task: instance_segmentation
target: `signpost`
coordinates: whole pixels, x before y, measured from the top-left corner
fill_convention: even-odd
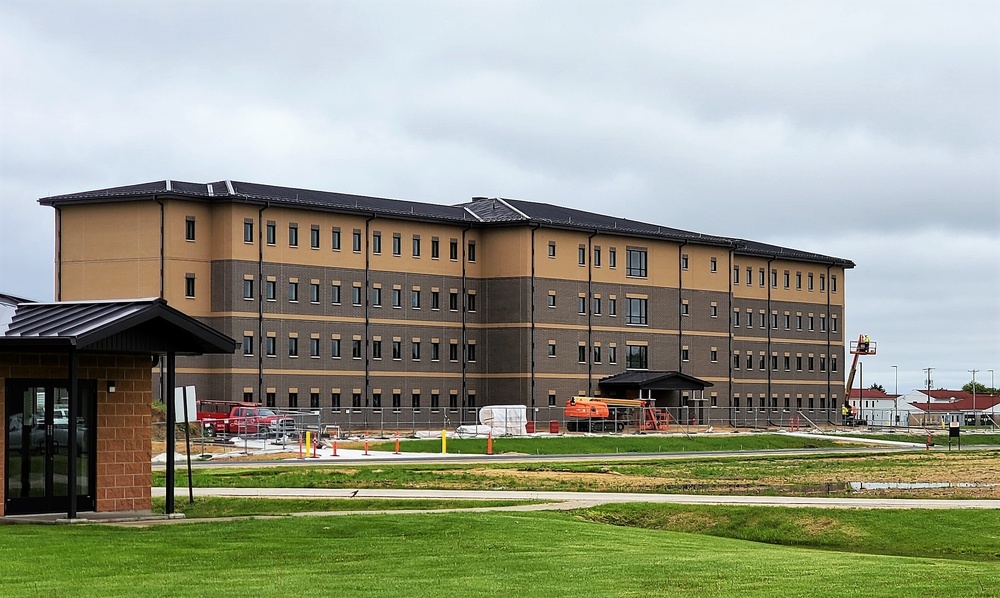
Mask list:
[[[956,421],[952,421],[950,424],[949,433],[949,450],[951,450],[952,438],[956,438],[957,439],[958,450],[961,450],[960,423]]]

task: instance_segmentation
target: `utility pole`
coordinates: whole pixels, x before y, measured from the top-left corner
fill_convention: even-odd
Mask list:
[[[978,417],[976,413],[976,379],[975,381],[976,374],[979,370],[973,369],[969,370],[972,374],[972,381],[973,399],[972,406],[974,425],[978,422]]]
[[[936,368],[929,367],[924,369],[926,373],[926,380],[927,408],[925,416],[925,426],[930,413],[931,387],[932,382],[931,377],[932,370]]]
[[[891,366],[894,370],[894,408],[893,419],[894,425],[899,425],[898,414],[898,368],[896,364]]]

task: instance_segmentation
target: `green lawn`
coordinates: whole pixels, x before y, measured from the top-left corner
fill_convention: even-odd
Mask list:
[[[509,453],[554,455],[677,452],[817,448],[840,446],[844,444],[828,440],[795,437],[779,434],[699,435],[695,434],[690,436],[656,436],[634,435],[608,436],[566,436],[545,438],[502,437],[493,439],[493,454]],[[448,453],[484,455],[487,449],[487,439],[447,438]],[[400,440],[400,452],[439,453],[441,449],[441,439],[425,440]],[[395,441],[370,443],[369,450],[394,451]]]
[[[891,434],[863,434],[853,435],[860,439],[868,438],[873,439],[920,443],[925,443],[928,434],[918,429],[909,433],[903,432]],[[960,438],[962,446],[995,446],[1000,445],[1000,433],[970,433],[964,428]],[[946,430],[935,429],[933,435],[933,442],[938,446],[947,446],[950,441]],[[952,446],[957,448],[959,439],[951,439]]]
[[[903,557],[821,551],[676,532],[619,527],[588,521],[563,513],[492,513],[488,514],[368,515],[165,525],[142,529],[99,526],[0,526],[0,584],[4,596],[383,596],[417,597],[428,596],[748,596],[853,596],[876,597],[997,596],[1000,564],[928,557]]]
[[[201,518],[264,515],[283,515],[293,513],[310,513],[344,511],[419,510],[460,509],[537,504],[541,501],[480,500],[412,499],[377,499],[355,498],[333,499],[281,499],[226,497],[197,497],[193,503],[179,497],[175,501],[175,512],[182,513],[188,518]],[[153,498],[153,513],[165,513],[165,498]]]

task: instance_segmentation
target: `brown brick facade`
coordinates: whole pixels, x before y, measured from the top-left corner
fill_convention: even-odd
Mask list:
[[[149,355],[80,354],[78,375],[79,380],[97,380],[97,405],[96,424],[97,450],[96,511],[148,511],[151,507],[151,408],[152,398],[150,360]],[[41,379],[68,380],[68,355],[57,353],[18,352],[14,353],[0,353],[0,421],[6,422],[6,390],[8,379]],[[0,444],[0,467],[6,477],[5,442]],[[115,380],[116,392],[108,393],[107,380]],[[0,484],[0,515],[3,514],[3,486]]]

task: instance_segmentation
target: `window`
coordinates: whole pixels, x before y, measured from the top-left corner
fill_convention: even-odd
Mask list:
[[[714,363],[718,361],[718,350],[714,348],[710,350],[710,361]]]
[[[421,360],[421,343],[418,341],[412,341],[411,354],[412,360],[417,361]]]
[[[641,345],[627,345],[626,364],[626,369],[648,369],[648,359],[647,346]]]
[[[337,251],[341,251],[341,231],[339,227],[332,227],[332,250]]]
[[[451,291],[449,295],[449,309],[452,311],[458,311],[458,293],[455,291]]]
[[[592,301],[592,313],[595,315],[601,315],[602,311],[601,310],[601,297],[594,297]]]
[[[770,322],[771,320],[771,329],[777,329],[778,327],[778,315],[776,312],[772,312]]]
[[[352,358],[356,359],[360,359],[362,355],[362,341],[359,339],[352,339]]]
[[[791,327],[791,318],[790,314],[785,313],[783,317],[784,329],[788,331]]]
[[[356,306],[360,306],[362,302],[361,299],[362,298],[361,291],[362,290],[360,286],[352,286],[352,305]]]
[[[799,313],[796,316],[796,330],[802,330],[802,317]]]
[[[682,300],[681,306],[681,314],[684,316],[688,316],[690,312],[689,311],[689,304],[688,300]]]
[[[185,298],[195,298],[195,276],[192,272],[185,275]]]
[[[440,295],[439,291],[432,290],[431,295],[431,310],[438,310],[440,307]]]
[[[376,287],[371,288],[372,304],[375,307],[382,307],[382,291],[381,287]]]
[[[185,224],[185,239],[188,241],[195,241],[195,217],[191,216],[187,216]]]
[[[372,254],[382,254],[382,241],[381,232],[377,231],[373,231],[372,236]]]
[[[268,336],[266,339],[266,355],[269,357],[276,357],[276,337],[272,336]]]
[[[808,330],[813,332],[814,328],[814,316],[810,315],[809,315],[807,319],[808,325]],[[801,316],[799,317],[800,321],[799,327],[801,330]]]
[[[254,224],[253,220],[249,219],[245,219],[244,224],[244,243],[254,243]]]
[[[608,362],[611,364],[617,364],[617,345],[612,345],[608,347]]]
[[[310,248],[319,250],[320,245],[320,233],[318,225],[312,225],[310,229]],[[318,393],[317,395],[317,403],[318,401]]]
[[[319,392],[310,392],[310,408],[319,408]]]
[[[298,302],[298,282],[291,281],[293,282],[289,282],[288,292],[289,298],[288,296],[290,302]]]
[[[362,235],[360,230],[355,229],[352,234],[352,248],[353,252],[357,253],[361,253],[362,239]]]
[[[738,266],[734,266],[733,271],[733,283],[737,285],[740,283],[740,267]]]
[[[449,247],[449,259],[453,261],[457,261],[458,257],[458,243],[457,239],[451,239]]]
[[[626,320],[627,324],[638,325],[647,325],[647,300],[639,298],[629,298],[627,301],[627,308]]]
[[[627,275],[633,277],[647,277],[647,253],[645,249],[633,249],[629,248],[626,253],[627,267]]]
[[[685,347],[686,348],[682,348],[681,353],[681,360],[685,362],[689,361],[689,349]]]
[[[394,308],[401,308],[401,288],[394,288],[392,291],[392,304]]]
[[[616,268],[617,266],[616,252],[616,248],[613,247],[608,249],[609,265],[610,268]]]
[[[548,357],[555,358],[557,355],[556,343],[552,340],[548,345]]]
[[[331,339],[331,357],[337,359],[341,358],[341,341],[339,338]]]
[[[317,338],[310,338],[310,358],[320,358],[320,340],[317,336]]]
[[[820,356],[819,363],[819,368],[820,372],[825,372],[826,370],[826,357],[824,356]]]
[[[741,365],[740,355],[737,353],[733,355],[732,363],[733,361],[733,369],[740,369]]]
[[[352,394],[352,407],[357,408],[361,407],[361,392],[356,392]]]
[[[392,254],[395,256],[401,256],[401,237],[400,233],[393,233],[392,246]]]
[[[249,356],[253,355],[253,341],[254,337],[251,335],[244,335],[243,340],[243,354]]]
[[[477,309],[476,298],[477,296],[475,292],[469,292],[467,295],[467,308],[469,312],[475,312]]]
[[[748,370],[752,370],[753,368],[753,355],[748,353],[746,357],[746,369]]]
[[[586,363],[586,356],[587,350],[585,345],[578,345],[578,362],[582,363]]]
[[[587,253],[585,245],[580,245],[578,249],[578,265],[582,266],[586,265],[586,253]]]
[[[310,299],[311,303],[319,303],[320,299],[320,289],[318,281],[317,283],[310,283]]]
[[[777,288],[778,282],[777,274],[777,270],[772,270],[771,273],[771,284],[772,288]]]
[[[266,243],[272,246],[276,244],[276,221],[268,221],[266,224]]]
[[[752,275],[753,271],[751,267],[747,267],[746,270],[746,275],[745,282],[747,286],[751,286],[752,284]]]
[[[555,258],[556,256],[556,242],[554,241],[549,241],[548,244],[548,257],[551,258]]]
[[[298,399],[298,393],[294,391],[290,391],[288,394],[288,405],[291,409],[297,407]]]
[[[553,407],[556,405],[556,395],[555,393],[550,391],[548,394],[548,406]]]
[[[601,247],[594,247],[594,252],[593,263],[594,267],[601,267]]]
[[[451,340],[449,347],[449,360],[452,362],[458,362],[458,345],[456,340]]]
[[[341,304],[341,288],[340,284],[331,284],[331,300],[332,304]]]
[[[468,251],[467,258],[468,262],[473,263],[476,261],[476,241],[468,241]]]
[[[710,259],[710,272],[714,273],[717,272],[717,258],[713,257],[711,258]]]
[[[414,309],[420,309],[421,305],[421,293],[419,289],[415,289],[411,291],[411,307]]]
[[[826,318],[825,314],[821,314],[820,317],[820,331],[822,332],[826,332]]]
[[[801,355],[797,355],[796,358],[796,370],[801,372],[803,364],[803,359]]]
[[[614,296],[608,299],[608,314],[613,317],[617,316],[617,300]]]
[[[807,276],[807,290],[809,291],[813,291],[814,289],[814,277],[813,273],[808,273]]]
[[[298,337],[289,337],[288,342],[288,357],[298,357]]]
[[[431,259],[439,259],[440,255],[439,249],[440,245],[439,239],[436,237],[432,237],[431,242]]]
[[[783,369],[788,372],[791,368],[791,360],[789,355],[784,355],[783,358]]]
[[[814,360],[814,356],[811,355],[807,357],[808,370],[813,372],[815,363]]]
[[[783,285],[785,289],[791,288],[790,287],[790,274],[787,270],[783,272]]]
[[[476,395],[474,392],[470,392],[467,396],[467,407],[472,408],[476,407]]]
[[[556,295],[554,291],[553,291],[549,293],[548,298],[548,307],[553,308],[557,307],[556,306]]]
[[[831,275],[830,278],[830,290],[833,294],[837,292],[837,279],[835,275]]]
[[[467,362],[476,362],[476,344],[468,344],[467,347]]]
[[[765,314],[762,310],[758,315],[759,327],[762,329],[766,329]]]
[[[413,409],[420,409],[421,405],[421,395],[419,391],[413,391],[411,394],[411,405]]]
[[[680,260],[680,268],[683,270],[687,270],[689,267],[689,258],[687,254],[682,254]]]
[[[431,361],[440,361],[440,345],[439,341],[431,341]]]
[[[586,313],[586,296],[578,296],[578,313],[582,315]]]
[[[759,286],[764,288],[765,284],[765,271],[762,267],[759,270]]]
[[[714,304],[713,304],[711,305],[710,306],[710,317],[715,318],[719,317],[718,316],[718,306]]]
[[[399,340],[393,340],[392,345],[392,358],[395,360],[399,360],[402,358],[401,341]]]
[[[592,353],[593,363],[600,364],[602,356],[601,353],[601,345],[594,345],[592,349]]]
[[[777,355],[773,355],[772,354],[770,362],[771,360],[770,366],[772,371],[777,371],[778,367],[778,357]]]
[[[244,392],[243,395],[243,401],[246,402],[254,402],[253,393],[252,391],[250,392]]]
[[[298,227],[296,223],[290,223],[289,226],[288,237],[289,247],[298,247]]]
[[[732,317],[733,327],[739,327],[740,325],[740,313],[738,309],[734,311]]]
[[[758,369],[762,371],[766,370],[766,357],[762,352],[759,356],[758,367]]]
[[[253,279],[245,279],[243,282],[243,298],[245,299],[252,300],[254,297],[254,283]]]
[[[431,409],[439,409],[440,405],[440,393],[432,390],[431,397]]]
[[[381,401],[382,393],[377,391],[372,393],[372,407],[377,409],[381,409]]]
[[[837,357],[835,356],[831,356],[830,360],[831,371],[833,372],[837,372]]]
[[[802,286],[802,276],[801,272],[796,272],[795,278],[796,284],[796,290],[801,290]]]
[[[371,341],[372,359],[382,359],[382,341],[377,339]]]
[[[831,318],[831,332],[835,333],[838,332],[838,321],[836,317],[837,316],[835,316]]]
[[[337,391],[331,391],[331,408],[338,410],[341,408],[341,393]]]
[[[420,257],[421,251],[420,237],[415,235],[414,235],[412,239],[412,257]]]

